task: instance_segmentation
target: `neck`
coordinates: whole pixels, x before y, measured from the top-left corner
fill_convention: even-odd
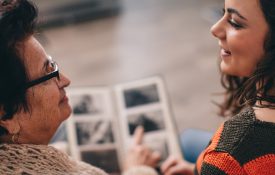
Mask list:
[[[263,108],[255,107],[253,108],[255,112],[256,118],[262,121],[270,122],[275,123],[275,109],[267,108]],[[259,105],[259,102],[255,103],[258,105]]]

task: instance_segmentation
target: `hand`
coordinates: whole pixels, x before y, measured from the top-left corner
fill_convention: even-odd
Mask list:
[[[172,156],[171,156],[162,164],[161,168],[161,172],[165,175],[194,175],[194,171],[195,165],[184,160],[178,159]]]
[[[126,159],[124,165],[124,169],[126,170],[131,168],[132,167],[141,165],[145,165],[153,167],[156,167],[157,163],[160,161],[161,155],[157,152],[156,151],[152,152],[149,148],[142,144],[143,137],[144,135],[144,131],[143,127],[139,126],[140,127],[137,127],[134,133],[133,142],[133,143],[126,156]]]

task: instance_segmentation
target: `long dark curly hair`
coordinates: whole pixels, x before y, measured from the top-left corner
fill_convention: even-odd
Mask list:
[[[260,107],[275,108],[275,95],[274,91],[275,69],[275,1],[271,0],[259,0],[266,22],[267,21],[269,28],[269,32],[265,40],[264,48],[265,54],[250,77],[242,78],[235,76],[227,75],[222,73],[221,80],[222,85],[225,89],[225,98],[224,102],[220,106],[220,116],[232,116],[236,114],[246,106],[255,106]]]
[[[22,42],[34,33],[36,23],[37,13],[36,7],[32,3],[27,0],[0,0],[0,68],[0,108],[5,114],[0,116],[0,120],[6,120],[12,118],[14,114],[20,110],[28,111],[28,106],[26,98],[26,90],[24,85],[28,82],[28,78],[24,64],[18,51],[18,44]],[[8,132],[4,128],[0,126],[0,136]]]

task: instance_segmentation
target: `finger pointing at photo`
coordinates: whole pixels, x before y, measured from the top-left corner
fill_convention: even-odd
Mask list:
[[[133,143],[129,149],[127,154],[126,156],[126,160],[124,166],[124,168],[125,170],[130,169],[137,166],[146,166],[155,167],[159,161],[160,159],[160,154],[157,152],[153,152],[145,145],[143,143],[144,130],[142,126],[140,126],[135,129],[135,130],[133,138]]]
[[[133,138],[133,146],[141,145],[143,143],[144,129],[142,126],[138,126],[135,130]]]

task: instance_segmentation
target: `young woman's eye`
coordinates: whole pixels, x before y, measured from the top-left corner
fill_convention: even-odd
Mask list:
[[[240,29],[244,27],[243,26],[239,24],[234,20],[233,19],[229,19],[228,22],[230,25],[236,29]]]

